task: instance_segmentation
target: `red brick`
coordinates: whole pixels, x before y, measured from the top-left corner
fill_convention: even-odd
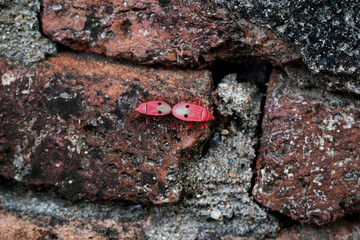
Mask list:
[[[186,160],[187,153],[191,151],[209,135],[209,131],[197,131],[195,127],[187,132],[180,128],[188,125],[169,115],[159,121],[149,120],[149,125],[145,125],[145,116],[134,120],[137,113],[132,112],[139,105],[138,98],[147,98],[151,100],[161,95],[172,104],[182,99],[200,98],[209,106],[213,103],[212,94],[212,78],[207,70],[195,71],[167,70],[124,65],[70,55],[61,55],[27,68],[1,59],[1,70],[2,86],[0,90],[1,111],[0,134],[0,175],[9,178],[14,178],[38,189],[46,187],[56,186],[58,195],[74,200],[84,198],[92,200],[119,200],[143,203],[154,203],[173,202],[178,200],[181,188],[177,175],[180,162]]]
[[[265,113],[262,125],[263,132],[259,154],[256,165],[257,176],[253,193],[257,201],[274,211],[278,211],[296,220],[315,223],[319,225],[334,221],[351,212],[358,212],[360,185],[359,179],[360,175],[359,157],[360,153],[360,101],[355,99],[328,93],[322,90],[314,89],[300,89],[293,85],[285,74],[273,72],[270,81],[265,107]]]
[[[43,0],[42,25],[43,32],[54,41],[61,43],[76,50],[102,53],[110,57],[125,59],[146,64],[160,63],[169,66],[197,66],[205,64],[211,64],[217,59],[229,61],[243,60],[244,56],[260,59],[269,60],[276,65],[281,65],[288,62],[301,60],[301,55],[288,47],[287,43],[274,35],[271,31],[253,24],[230,13],[226,10],[209,2],[205,3],[197,0],[185,1],[174,0],[168,1],[143,0],[139,1],[77,1],[71,4],[64,0]]]

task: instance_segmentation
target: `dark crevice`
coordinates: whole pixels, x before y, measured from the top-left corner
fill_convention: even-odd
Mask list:
[[[257,135],[259,140],[255,148],[255,157],[250,167],[253,171],[253,173],[251,181],[251,185],[248,191],[249,196],[253,197],[253,201],[257,203],[260,206],[262,206],[268,209],[269,217],[273,217],[277,219],[280,225],[281,229],[289,228],[299,223],[287,216],[279,212],[275,211],[271,211],[270,209],[263,205],[255,199],[252,193],[257,175],[256,168],[257,161],[260,153],[261,138],[263,133],[262,130],[262,124],[264,116],[264,109],[266,100],[266,96],[268,84],[273,67],[270,63],[262,61],[249,61],[244,67],[245,71],[244,71],[238,75],[238,81],[243,82],[247,80],[256,84],[259,89],[262,96],[260,109],[260,113],[257,126],[256,133],[256,137]]]
[[[42,36],[46,37],[47,36],[43,33],[42,28],[42,24],[41,17],[43,10],[43,6],[44,5],[40,4],[40,9],[38,13],[37,11],[38,26],[39,32],[40,32]]]
[[[259,140],[258,141],[257,145],[255,148],[255,157],[251,165],[250,166],[253,172],[252,178],[251,181],[251,185],[248,191],[249,196],[251,196],[253,197],[253,201],[257,203],[258,205],[263,206],[261,203],[256,200],[252,193],[253,189],[254,188],[257,175],[256,166],[259,155],[260,145],[261,145],[262,129],[262,123],[264,115],[264,109],[266,97],[265,98],[265,94],[261,102],[261,110],[256,131],[257,132],[256,135],[257,135]],[[286,217],[286,216],[280,213],[278,213],[282,216]],[[268,209],[270,208],[264,207]],[[280,218],[277,219],[280,220]]]
[[[41,1],[40,4],[40,8],[38,12],[37,11],[37,16],[38,30],[42,37],[45,38],[49,39],[50,42],[54,43],[48,36],[44,34],[42,27],[42,14],[44,10],[43,9],[43,5]],[[45,58],[47,58],[51,56],[53,56],[53,54],[52,54],[45,52]]]
[[[10,189],[17,184],[17,181],[11,178],[6,178],[0,175],[0,186],[4,188],[8,188]]]
[[[260,89],[261,93],[265,94],[266,90],[266,86],[272,67],[270,63],[265,61],[252,60],[241,63],[222,61],[217,60],[209,69],[212,73],[214,84],[215,89],[223,78],[227,75],[231,73],[237,73],[238,81],[241,82],[250,82],[255,83],[258,88]]]
[[[351,213],[353,214],[346,215],[344,219],[345,219],[351,222],[359,222],[360,220],[360,213]]]
[[[252,193],[253,188],[254,188],[256,176],[257,174],[255,170],[256,168],[256,162],[259,155],[260,143],[260,142],[262,135],[262,125],[264,114],[264,110],[266,98],[267,84],[268,84],[272,68],[271,64],[270,63],[266,63],[262,65],[260,64],[254,64],[253,66],[249,66],[249,67],[252,71],[249,72],[249,74],[244,73],[243,75],[245,76],[249,75],[250,77],[257,86],[259,89],[262,95],[260,110],[260,113],[257,125],[256,134],[257,137],[258,135],[258,142],[256,146],[255,147],[255,156],[256,156],[251,165],[251,169],[253,170],[253,174],[251,182],[251,186],[248,191],[249,195],[249,196],[253,196]],[[258,71],[258,73],[255,72]]]
[[[76,51],[67,46],[60,43],[56,43],[57,52],[60,53],[64,53],[66,52],[71,53],[71,52],[80,53]]]
[[[273,217],[279,222],[279,226],[281,230],[285,229],[289,229],[293,226],[297,224],[299,224],[300,223],[283,214],[279,212],[268,210],[268,213],[270,217]],[[261,206],[262,205],[254,200],[255,202]]]
[[[209,150],[212,146],[212,142],[214,137],[214,135],[216,132],[217,131],[213,131],[213,133],[212,131],[208,139],[204,144],[201,150],[200,158],[204,157],[205,155]],[[216,116],[215,113],[214,116]],[[207,131],[209,130],[204,130]]]
[[[82,51],[78,51],[73,49],[72,48],[60,43],[56,43],[57,53],[58,56],[70,56],[76,59],[85,59],[90,60],[101,61],[106,62],[112,64],[121,64],[133,67],[145,67],[143,66],[156,70],[162,69],[171,70],[183,70],[187,69],[186,67],[176,66],[165,66],[159,63],[148,64],[144,64],[127,59],[119,58],[115,58],[107,57],[104,53],[100,54],[96,53]]]

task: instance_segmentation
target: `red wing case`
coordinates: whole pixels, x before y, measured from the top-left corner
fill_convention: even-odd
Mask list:
[[[145,103],[147,107],[147,112],[144,114],[148,115],[161,116],[169,114],[171,111],[171,107],[168,103],[161,101],[150,101]]]
[[[204,121],[202,118],[203,114],[204,116],[204,111],[206,111],[208,110],[203,107],[195,104],[183,102],[174,106],[172,110],[173,115],[178,118],[185,121],[191,121],[200,122]]]

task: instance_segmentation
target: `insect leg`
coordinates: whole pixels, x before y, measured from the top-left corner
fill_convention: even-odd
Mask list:
[[[195,98],[187,100],[190,101],[195,101],[195,104],[198,105],[199,101],[199,99]]]
[[[158,96],[155,101],[159,101],[158,100],[160,97],[164,102],[168,102],[161,96]]]
[[[148,101],[148,100],[144,98],[142,99],[139,98],[139,102],[142,103],[144,103]]]
[[[207,128],[208,130],[208,127],[206,123],[204,122],[202,123],[206,130]]]
[[[146,117],[146,125],[148,125],[148,114]]]
[[[202,102],[200,99],[193,99],[191,100],[196,100],[196,105],[202,106],[203,103]]]
[[[164,120],[164,118],[155,118],[155,116],[152,116],[153,120],[159,121],[160,120]]]
[[[185,129],[188,130],[189,130],[193,124],[195,122],[191,122],[191,124]]]
[[[148,100],[144,98],[145,99],[140,99],[139,97],[138,101],[141,103],[144,103],[148,101]]]
[[[141,114],[137,115],[134,119],[134,120],[139,117],[145,114]]]

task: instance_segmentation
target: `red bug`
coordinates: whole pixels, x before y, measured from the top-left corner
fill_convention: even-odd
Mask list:
[[[214,108],[209,109],[209,110],[202,106],[202,102],[197,99],[196,100],[196,104],[186,102],[182,102],[178,104],[173,107],[172,112],[175,117],[185,121],[191,121],[192,123],[188,126],[186,130],[190,129],[194,122],[200,122],[203,130],[204,128],[208,129],[208,127],[206,123],[208,121],[214,120],[215,118],[210,111]]]
[[[154,120],[156,120],[155,116],[163,116],[169,114],[171,111],[171,106],[167,103],[163,97],[159,96],[158,96],[155,101],[150,101],[141,103],[134,111],[139,112],[140,114],[134,118],[134,120],[139,117],[143,115],[147,115],[146,118],[146,124],[148,124],[148,116],[150,115],[152,116]],[[165,101],[158,101],[159,97],[160,98]]]

